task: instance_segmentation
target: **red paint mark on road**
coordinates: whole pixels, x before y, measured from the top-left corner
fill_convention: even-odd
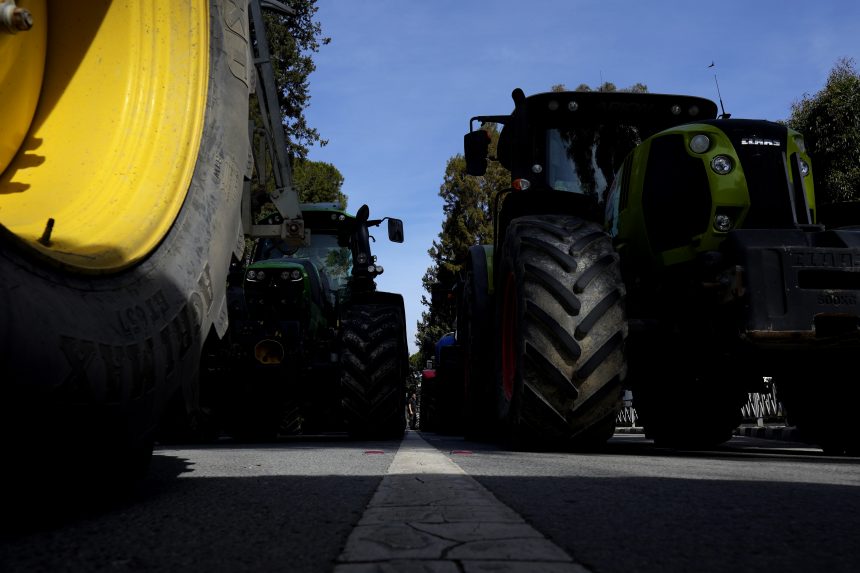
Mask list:
[[[381,455],[385,453],[383,450],[368,450],[363,453],[366,455]]]
[[[473,455],[473,452],[469,450],[454,450],[450,452],[453,455]]]

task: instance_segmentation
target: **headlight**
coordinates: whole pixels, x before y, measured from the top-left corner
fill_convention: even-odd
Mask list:
[[[724,155],[717,155],[712,159],[711,164],[713,170],[717,173],[723,175],[727,174],[732,171],[733,167],[733,163],[732,159],[728,156]]]
[[[263,270],[259,270],[256,274],[257,280],[263,281],[266,277],[266,275],[264,271]]]
[[[375,270],[377,274],[381,274],[384,272],[384,268],[382,266],[378,265],[376,265]]]
[[[802,176],[804,177],[808,176],[810,171],[810,167],[809,165],[804,159],[800,158],[799,160],[800,166],[800,171]]]
[[[290,278],[293,280],[300,280],[302,277],[302,272],[297,269],[293,269],[290,274]]]
[[[279,276],[281,280],[288,280],[290,277],[290,273],[287,271],[282,271]]]
[[[711,144],[710,140],[708,136],[704,134],[696,134],[690,141],[689,146],[692,151],[699,154],[704,153],[709,149]]]
[[[256,280],[256,271],[254,270],[249,270],[246,276],[247,280],[253,281]]]

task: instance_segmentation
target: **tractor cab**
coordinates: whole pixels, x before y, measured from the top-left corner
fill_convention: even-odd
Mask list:
[[[487,131],[471,129],[474,122],[502,124],[496,159],[512,173],[512,187],[516,190],[544,190],[577,193],[591,198],[598,203],[603,203],[605,195],[626,156],[647,137],[668,127],[716,117],[717,105],[705,98],[659,94],[616,92],[548,92],[527,97],[518,89],[512,93],[515,104],[515,110],[508,116],[477,116],[470,119],[470,132],[464,138],[467,170],[471,175],[481,175],[485,172],[489,137]]]
[[[249,272],[257,265],[264,264],[284,267],[287,275],[297,280],[304,278],[310,279],[313,293],[322,290],[334,305],[336,300],[343,300],[349,290],[373,290],[375,277],[383,272],[383,267],[377,264],[370,247],[371,239],[370,228],[378,225],[387,220],[389,241],[403,243],[403,226],[401,220],[390,218],[370,220],[368,206],[362,206],[354,216],[343,211],[337,204],[302,204],[303,218],[308,240],[300,243],[277,237],[267,237],[258,240],[253,252]],[[273,214],[263,223],[271,225],[279,225],[283,218],[278,214]]]

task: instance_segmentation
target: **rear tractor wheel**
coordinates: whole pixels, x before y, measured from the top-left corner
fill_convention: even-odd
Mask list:
[[[341,383],[342,399],[348,432],[354,437],[394,439],[402,437],[406,427],[405,412],[405,383],[408,373],[405,369],[405,323],[402,309],[390,304],[353,304],[344,314],[341,320]]]

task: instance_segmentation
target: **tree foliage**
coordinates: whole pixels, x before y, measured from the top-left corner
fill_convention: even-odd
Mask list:
[[[295,161],[293,165],[293,184],[298,193],[300,202],[307,203],[330,202],[340,203],[345,210],[347,206],[347,197],[341,190],[344,180],[343,176],[335,166],[329,163],[304,159]]]
[[[308,78],[315,68],[313,57],[320,47],[329,43],[331,39],[323,36],[321,24],[313,18],[318,10],[315,0],[292,0],[288,3],[293,10],[293,14],[287,15],[272,11],[264,11],[264,19],[278,95],[281,120],[285,132],[292,171],[293,185],[299,196],[299,202],[338,202],[346,209],[347,197],[341,190],[344,178],[337,168],[330,163],[311,161],[306,158],[309,147],[316,143],[326,145],[317,130],[308,125],[304,112],[310,102],[309,83]],[[275,212],[276,208],[269,199],[269,195],[275,188],[272,151],[265,148],[273,142],[262,135],[262,123],[257,106],[252,106],[252,116],[257,127],[253,148],[264,152],[255,154],[255,174],[252,191],[254,220],[258,221]]]
[[[291,16],[267,11],[264,15],[276,82],[279,88],[279,100],[283,124],[286,132],[290,155],[300,158],[306,158],[309,147],[317,143],[322,146],[328,142],[320,137],[317,130],[308,124],[304,112],[310,103],[309,76],[316,68],[312,55],[319,51],[320,46],[327,45],[332,39],[323,36],[321,24],[313,18],[317,11],[316,0],[292,0],[288,3],[294,12]]]
[[[840,202],[860,199],[860,75],[855,68],[854,59],[842,58],[836,62],[828,77],[824,87],[813,96],[806,94],[798,101],[792,104],[789,126],[803,134],[806,145],[812,159],[817,198],[820,203]]]
[[[448,160],[439,194],[443,200],[443,212],[445,216],[441,231],[428,252],[433,261],[421,281],[428,295],[432,292],[433,285],[438,284],[444,289],[451,289],[462,267],[465,255],[469,247],[479,244],[491,244],[493,240],[493,203],[498,193],[510,186],[510,173],[496,162],[490,161],[486,174],[480,178],[466,175],[466,165],[464,155],[458,154]],[[453,304],[434,304],[424,295],[421,303],[427,307],[419,321],[416,339],[422,362],[432,358],[435,344],[442,336],[455,330],[455,310]],[[490,156],[494,155],[499,133],[495,125],[484,125],[491,135]]]

